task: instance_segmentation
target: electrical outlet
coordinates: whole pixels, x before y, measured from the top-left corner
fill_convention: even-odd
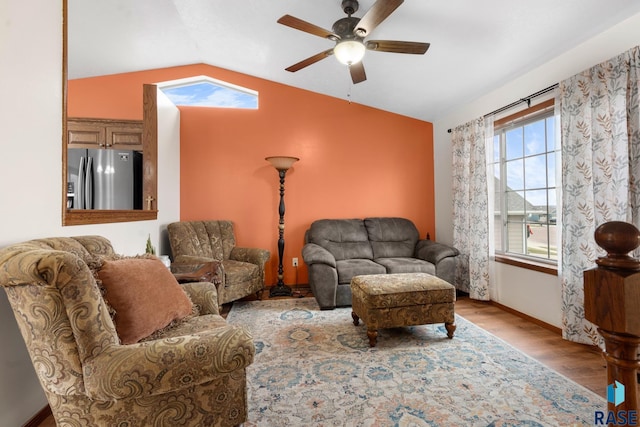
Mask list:
[[[293,258],[292,259],[292,266],[294,267],[298,267],[298,259],[299,258],[295,257]]]

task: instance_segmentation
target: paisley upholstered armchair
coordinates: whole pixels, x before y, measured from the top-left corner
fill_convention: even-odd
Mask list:
[[[271,255],[267,249],[237,247],[233,223],[227,220],[214,220],[212,221],[184,221],[171,223],[167,227],[174,263],[195,263],[215,260],[221,262],[222,274],[222,282],[218,287],[218,302],[222,304],[240,299],[249,295],[258,293],[265,288],[265,264]]]
[[[0,284],[6,292],[35,369],[58,426],[230,426],[242,424],[247,416],[246,368],[253,360],[255,349],[250,335],[243,327],[230,325],[219,315],[215,285],[207,282],[179,285],[158,259],[127,259],[120,265],[109,241],[99,236],[31,240],[0,250]],[[142,306],[157,298],[164,302],[151,304],[152,314],[161,313],[181,301],[183,313],[179,316],[170,311],[171,323],[144,337],[149,331],[133,336],[123,336],[124,316],[130,314],[134,317],[144,311]],[[134,291],[135,283],[126,281],[137,268],[147,269],[134,280],[144,277],[150,288]],[[113,306],[120,283],[126,283],[124,291],[133,292],[123,305]],[[122,280],[112,280],[122,274]]]

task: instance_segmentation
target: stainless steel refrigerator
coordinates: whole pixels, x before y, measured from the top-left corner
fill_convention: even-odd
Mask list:
[[[142,208],[142,153],[138,151],[110,149],[91,149],[69,148],[67,159],[68,168],[67,209],[121,209],[126,210]]]

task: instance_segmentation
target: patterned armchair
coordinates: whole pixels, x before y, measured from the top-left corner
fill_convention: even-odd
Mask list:
[[[265,286],[265,264],[270,256],[270,252],[266,249],[237,247],[232,222],[223,220],[217,221],[185,221],[172,223],[167,226],[174,263],[195,263],[216,260],[221,262],[222,275],[222,282],[218,287],[218,303],[222,304],[240,299],[249,295],[260,292]]]
[[[189,283],[183,288],[197,309],[194,315],[146,340],[128,345],[121,344],[107,306],[90,266],[96,259],[95,255],[114,256],[110,241],[100,236],[82,236],[33,240],[0,249],[0,286],[4,287],[37,374],[48,400],[58,426],[229,426],[242,424],[247,416],[246,368],[253,360],[255,349],[250,335],[243,327],[229,325],[219,314],[215,286],[210,283]]]

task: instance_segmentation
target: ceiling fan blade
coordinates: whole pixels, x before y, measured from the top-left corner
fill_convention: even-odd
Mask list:
[[[364,67],[362,61],[359,62],[355,64],[351,64],[349,67],[350,72],[353,83],[356,84],[362,82],[366,80],[366,75]]]
[[[277,22],[281,24],[310,34],[329,39],[334,40],[338,40],[340,37],[333,33],[325,29],[290,15],[283,15]]]
[[[333,54],[333,48],[319,53],[303,60],[287,68],[286,67],[286,71],[295,72],[299,70],[315,63]]]
[[[383,21],[405,1],[403,0],[378,0],[365,14],[359,21],[354,30],[354,34],[360,37],[366,37]]]
[[[413,42],[403,41],[379,40],[372,40],[365,43],[367,49],[376,51],[411,54],[424,54],[430,48],[430,43]]]

